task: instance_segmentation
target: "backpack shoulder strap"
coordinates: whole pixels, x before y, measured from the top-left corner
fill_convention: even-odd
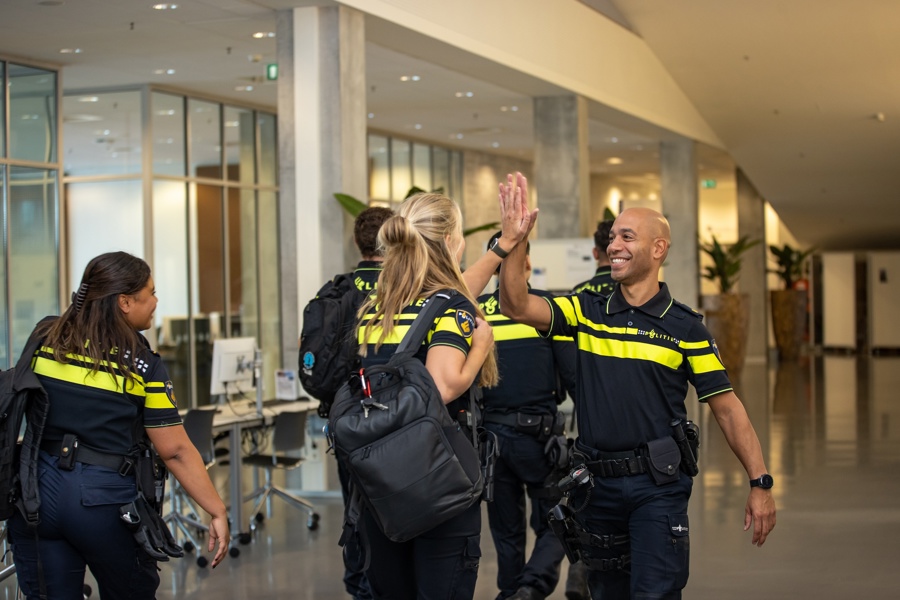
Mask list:
[[[457,295],[458,291],[449,289],[437,292],[430,297],[422,310],[416,317],[408,332],[395,352],[394,357],[400,356],[404,358],[413,356],[426,338],[435,318],[439,315],[451,298]]]

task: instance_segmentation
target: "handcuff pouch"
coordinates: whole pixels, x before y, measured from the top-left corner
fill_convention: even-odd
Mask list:
[[[681,453],[674,439],[670,436],[668,436],[648,442],[647,447],[649,467],[648,471],[655,484],[659,486],[676,482],[679,478],[680,471]]]

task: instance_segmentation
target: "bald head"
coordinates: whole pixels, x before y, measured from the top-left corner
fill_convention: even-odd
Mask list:
[[[640,229],[653,238],[659,238],[665,240],[668,246],[671,242],[671,236],[669,222],[660,212],[649,208],[640,207],[625,209],[619,216],[618,220],[624,217],[629,222],[640,226]]]

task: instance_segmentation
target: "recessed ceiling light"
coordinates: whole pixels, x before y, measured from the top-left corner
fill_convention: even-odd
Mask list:
[[[235,120],[236,121],[225,121],[224,124],[225,127],[237,127],[239,126],[239,122]]]
[[[370,119],[373,119],[375,117],[375,113],[370,112],[367,116],[369,120]]]
[[[99,97],[97,96],[83,96],[78,99],[79,102],[86,103],[95,103],[99,101]]]
[[[507,112],[509,109],[509,107],[507,106],[501,106],[500,108],[501,112]]]
[[[153,4],[152,8],[156,10],[174,10],[178,8],[178,4],[164,3]]]
[[[491,147],[495,148],[499,148],[500,147],[500,143],[495,141],[491,145]]]
[[[78,54],[82,53],[82,49],[78,48],[63,48],[59,50],[60,55],[61,54]]]
[[[461,133],[457,133],[456,135],[455,133],[455,138],[458,139],[463,139],[464,135]]]
[[[153,71],[154,74],[159,75],[173,75],[176,73],[175,69],[169,68],[167,69],[157,69]]]
[[[417,82],[421,80],[421,77],[417,75],[404,75],[400,77],[400,80],[404,82],[410,81]]]
[[[610,141],[613,143],[618,143],[618,141],[619,141],[617,137],[614,136],[610,138]]]
[[[261,32],[256,32],[252,34],[252,37],[256,39],[261,39],[272,38],[276,37],[276,33],[271,31],[267,32],[259,31]]]
[[[41,117],[40,116],[36,114],[24,114],[21,116],[21,120],[29,121],[30,120],[37,120]]]
[[[247,92],[251,91],[254,89],[252,85],[243,85],[241,86],[236,86],[234,90],[239,91]]]
[[[515,105],[514,105],[510,107],[510,110],[513,112],[517,112],[519,109],[519,107]]]
[[[154,113],[159,116],[173,116],[177,113],[175,109],[161,109],[163,110],[158,110]]]
[[[619,157],[610,157],[606,162],[611,165],[619,165],[623,163],[623,160]]]
[[[414,129],[419,130],[420,130],[422,129],[422,125],[417,123],[417,124],[414,125]]]
[[[474,93],[470,91],[465,91],[467,92],[456,92],[455,95],[458,99],[459,98],[465,97],[470,98],[474,96]]]

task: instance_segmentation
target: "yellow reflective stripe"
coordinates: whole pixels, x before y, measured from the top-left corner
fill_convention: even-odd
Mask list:
[[[41,375],[54,379],[88,387],[116,392],[121,392],[123,388],[123,378],[120,374],[114,376],[107,372],[101,371],[93,372],[87,368],[72,364],[62,364],[54,360],[42,357],[38,357],[34,367],[34,372]]]
[[[410,329],[410,325],[399,325],[394,327],[390,334],[386,338],[382,344],[390,344],[399,345],[403,338]],[[361,327],[358,331],[358,342],[361,344],[376,344],[381,333],[381,326],[371,328],[368,340],[364,338],[365,327]]]
[[[500,314],[488,314],[485,318],[487,322],[491,323],[497,321],[510,321],[510,319],[504,315]]]
[[[683,341],[679,342],[679,346],[684,349],[691,350],[701,349],[710,347],[710,343],[706,340],[696,342],[687,342]]]
[[[715,354],[705,354],[698,356],[689,356],[688,361],[691,367],[692,371],[696,374],[708,373],[713,371],[724,370],[724,366]]]
[[[156,392],[155,390],[160,386],[153,386],[153,390],[151,393],[149,385],[147,388],[146,398],[144,402],[144,406],[149,409],[162,409],[173,408],[173,405],[165,391],[161,392]]]
[[[682,356],[678,351],[661,347],[653,344],[633,341],[625,341],[596,337],[584,332],[578,332],[578,346],[580,350],[603,356],[628,359],[645,360],[657,363],[674,370],[682,364]]]
[[[533,339],[539,337],[538,333],[533,327],[526,325],[517,323],[509,322],[509,324],[493,327],[493,334],[495,342],[523,339]]]
[[[554,335],[556,336],[552,336],[552,341],[565,342],[574,342],[574,338],[570,336]]]
[[[577,308],[573,302],[577,303],[577,298],[559,297],[555,297],[547,300],[554,302],[561,310],[567,322],[570,326],[575,326],[578,322],[578,316],[581,312],[579,304]]]

